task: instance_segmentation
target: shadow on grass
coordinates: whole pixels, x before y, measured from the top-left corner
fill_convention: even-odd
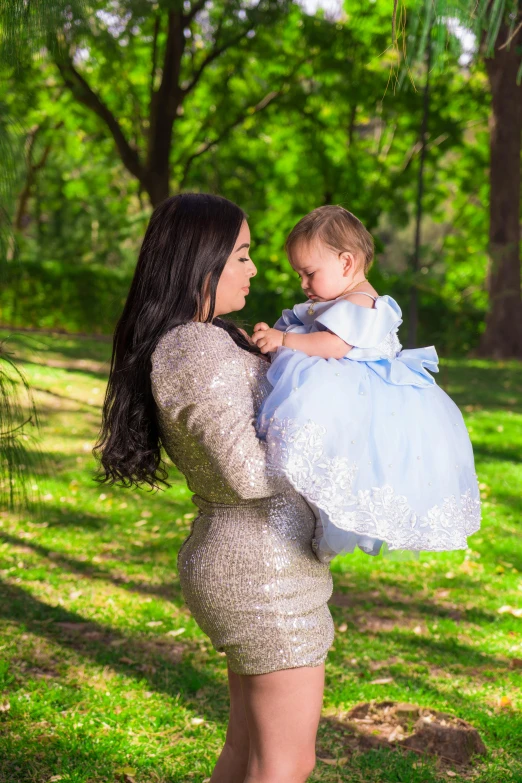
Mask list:
[[[493,411],[498,410],[511,410],[518,413],[522,413],[522,363],[516,362],[486,364],[482,362],[477,367],[473,362],[465,363],[459,363],[456,367],[453,361],[442,365],[441,372],[447,384],[447,391],[457,405],[462,406],[469,404],[480,405]]]
[[[96,776],[98,780],[114,780],[114,761],[105,750],[98,745],[96,748],[92,747],[92,740],[79,734],[62,739],[42,733],[37,745],[32,737],[28,743],[22,736],[14,737],[5,718],[0,723],[0,742],[2,742],[2,755],[0,759],[0,783],[40,783],[51,780],[58,774],[80,769]],[[4,741],[4,732],[7,736]]]
[[[176,520],[189,513],[195,517],[197,510],[192,503],[189,494],[176,471],[167,464],[171,494],[166,490],[161,490],[161,496],[146,489],[128,489],[120,487],[114,488],[94,481],[95,470],[94,465],[88,473],[84,470],[90,485],[81,484],[81,494],[85,493],[83,498],[78,495],[77,506],[64,502],[58,503],[47,500],[43,501],[42,497],[30,499],[24,513],[35,522],[41,523],[45,522],[48,528],[81,528],[92,531],[99,530],[125,531],[130,535],[135,530],[133,521],[129,521],[129,514],[134,512],[131,506],[124,513],[118,509],[118,503],[129,500],[132,493],[132,502],[136,501],[148,504],[160,503],[161,507],[155,512],[163,525],[167,524],[165,520],[170,515],[172,527],[176,531]],[[63,493],[67,501],[70,490],[67,486],[69,480],[77,480],[78,473],[74,457],[66,457],[57,462],[55,454],[53,470],[59,471],[64,485],[56,490],[54,497],[58,498]],[[84,509],[86,501],[93,505],[97,500],[97,493],[106,493],[113,498],[114,506],[103,513],[95,513]],[[33,478],[45,482],[49,477],[48,464],[44,469],[39,461],[33,472]],[[179,539],[174,542],[181,544],[188,532],[179,529]],[[134,519],[138,521],[142,506],[136,505]]]
[[[216,661],[210,662],[201,652],[198,643],[187,641],[183,643],[165,637],[153,636],[128,636],[118,630],[93,621],[87,621],[78,614],[59,607],[52,607],[35,598],[18,586],[0,582],[0,618],[23,627],[34,634],[90,660],[101,667],[107,667],[114,672],[140,682],[145,681],[149,689],[175,698],[179,697],[187,706],[197,706],[197,711],[211,721],[222,722],[226,719],[228,692],[225,680],[214,673]],[[208,689],[208,698],[195,700],[196,692]]]
[[[92,412],[98,412],[101,417],[101,408],[100,404],[90,403],[65,394],[61,394],[51,389],[49,389],[31,384],[31,391],[45,394],[67,402],[68,403],[73,403],[75,407],[71,406],[66,409],[69,413],[79,412],[83,409],[87,409]],[[46,415],[56,412],[56,408],[51,406],[46,406],[41,404],[38,405],[39,415]]]
[[[135,581],[127,575],[114,573],[97,565],[82,561],[57,552],[40,544],[25,540],[0,531],[0,540],[14,546],[30,549],[37,554],[50,560],[65,570],[92,579],[111,583],[115,586],[132,592],[149,596],[155,596],[181,603],[183,599],[178,580],[158,585],[150,585]]]
[[[506,443],[501,447],[496,447],[479,443],[474,443],[473,448],[474,455],[477,463],[493,461],[512,463],[516,464],[521,461],[520,450],[517,446],[509,447]]]
[[[492,623],[498,621],[498,616],[475,607],[468,609],[436,602],[423,597],[418,598],[414,596],[402,593],[395,589],[391,589],[384,593],[380,591],[375,591],[369,594],[357,589],[353,589],[348,592],[335,591],[330,601],[331,606],[341,610],[350,609],[350,613],[346,613],[346,621],[350,621],[355,613],[373,613],[377,610],[393,609],[404,613],[404,617],[412,624],[423,618],[430,617],[438,619],[451,619],[458,623],[462,620],[479,623]],[[396,618],[399,625],[401,618]]]
[[[101,383],[105,383],[108,377],[110,365],[110,360],[101,362],[85,359],[66,361],[51,359],[52,358],[39,360],[35,357],[27,358],[20,356],[15,359],[18,366],[29,365],[37,366],[47,369],[50,367],[64,370],[68,372],[81,373],[86,374],[90,380],[96,380]],[[44,389],[40,390],[49,393],[54,393]]]
[[[522,532],[522,524],[521,520],[522,516],[522,491],[520,495],[515,495],[498,490],[495,490],[495,501],[512,511],[520,512],[521,516],[515,518],[515,522],[519,524]],[[519,455],[517,459],[520,463],[522,460],[522,456]]]

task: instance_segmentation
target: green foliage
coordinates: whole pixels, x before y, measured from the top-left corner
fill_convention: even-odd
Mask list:
[[[253,30],[208,62],[199,79],[185,96],[175,119],[170,159],[172,187],[221,193],[239,203],[248,213],[253,237],[252,253],[259,270],[246,310],[237,317],[251,324],[258,320],[275,320],[282,307],[290,306],[301,297],[299,285],[281,250],[287,233],[303,214],[324,202],[341,203],[359,216],[376,236],[377,262],[374,276],[379,292],[395,295],[406,313],[412,279],[407,273],[413,246],[412,225],[416,192],[422,97],[416,86],[423,70],[412,58],[409,78],[396,82],[397,54],[390,45],[391,0],[354,0],[339,20],[305,14],[296,4],[263,4],[263,15],[254,22],[245,3],[234,2],[231,16],[222,15],[224,0],[193,18],[187,28],[180,83],[187,86],[212,52],[212,42]],[[11,261],[0,272],[9,282],[0,299],[4,321],[87,331],[110,331],[117,319],[150,211],[146,192],[122,162],[112,137],[101,118],[75,98],[56,65],[62,50],[43,51],[16,74],[5,66],[0,95],[19,130],[11,136],[16,150],[15,191],[22,193],[29,180],[28,140],[34,136],[32,167],[49,151],[44,164],[34,174]],[[461,352],[475,347],[486,306],[485,282],[487,258],[488,146],[487,126],[489,101],[481,64],[466,68],[458,63],[459,43],[454,35],[433,76],[428,151],[425,174],[425,221],[419,285],[422,289],[419,342],[435,342],[442,352]],[[160,82],[168,5],[126,0],[107,16],[102,0],[95,0],[87,19],[80,5],[61,42],[86,80],[119,122],[125,137],[143,159],[147,156],[149,98]],[[81,280],[89,278],[91,267],[90,290],[101,298],[91,311],[104,314],[90,322]],[[407,19],[407,33],[420,46],[423,39],[422,18],[412,12]],[[104,268],[115,272],[95,285],[94,278]],[[12,198],[9,212],[13,220],[21,203]],[[435,14],[444,31],[442,4]],[[151,71],[156,29],[156,68]],[[57,288],[66,299],[60,304]]]
[[[473,56],[493,57],[502,27],[507,26],[507,44],[516,46],[515,38],[522,24],[522,9],[519,0],[404,0],[394,3],[393,23],[396,34],[395,42],[397,47],[403,52],[406,69],[416,62],[424,58],[430,39],[432,50],[432,60],[436,68],[445,67],[447,51],[455,48],[455,32],[458,25],[461,34],[466,33],[474,35],[475,41]],[[413,24],[405,25],[404,19],[413,15]],[[519,84],[522,79],[522,63],[517,78]]]
[[[11,263],[4,267],[6,285],[0,293],[0,310],[2,322],[18,326],[65,329],[72,332],[87,332],[95,334],[108,334],[114,329],[116,316],[122,308],[130,283],[130,278],[125,272],[95,265],[78,265],[50,261],[40,262],[28,262],[23,264]]]
[[[27,262],[22,265],[13,263],[6,266],[5,286],[0,292],[0,322],[15,326],[39,329],[57,329],[74,332],[110,335],[113,331],[130,286],[131,277],[127,272],[91,264],[81,265],[59,262]],[[469,277],[452,281],[428,277],[420,282],[420,306],[422,317],[419,332],[419,344],[434,344],[443,355],[465,355],[476,347],[484,316],[484,304],[472,297],[464,298],[459,294],[461,286],[473,287]],[[262,280],[253,282],[246,309],[231,316],[236,322],[250,330],[257,321],[266,320],[273,323],[279,316],[282,309],[303,298],[295,284],[295,291],[278,292],[278,288],[270,288],[270,276],[265,288]],[[391,274],[375,266],[369,277],[377,289],[394,297],[403,309],[404,324],[401,328],[402,340],[406,339],[408,320],[407,308],[411,279],[407,274]]]

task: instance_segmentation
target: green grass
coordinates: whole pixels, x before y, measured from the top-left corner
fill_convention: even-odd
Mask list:
[[[225,662],[197,627],[183,604],[176,573],[176,553],[194,518],[189,493],[181,477],[173,472],[174,486],[165,493],[103,488],[93,483],[91,448],[97,433],[110,351],[108,343],[70,337],[17,333],[10,340],[33,387],[41,419],[41,445],[46,467],[34,481],[41,500],[29,513],[0,515],[0,783],[107,783],[178,783],[208,778],[224,737],[227,709]],[[522,368],[521,364],[447,360],[439,379],[463,410],[473,439],[484,502],[483,526],[466,553],[422,556],[419,562],[400,563],[354,556],[337,560],[333,566],[335,585],[331,608],[338,631],[328,659],[324,715],[319,734],[320,754],[340,763],[318,762],[312,781],[360,783],[394,782],[431,783],[444,780],[509,783],[522,780],[522,701],[519,672],[511,660],[522,658],[522,619],[502,607],[522,607],[522,464]],[[447,711],[474,724],[488,747],[488,756],[466,770],[390,750],[354,752],[342,718],[357,702],[392,699]]]

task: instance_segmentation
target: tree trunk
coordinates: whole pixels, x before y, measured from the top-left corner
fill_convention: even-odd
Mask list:
[[[417,279],[420,265],[421,245],[421,231],[423,212],[424,176],[427,147],[430,104],[430,76],[432,53],[432,46],[431,37],[432,25],[430,25],[428,35],[426,66],[426,77],[423,95],[423,107],[420,137],[420,154],[419,163],[415,229],[414,250],[411,262],[411,269],[413,276],[413,280],[410,294],[408,338],[407,344],[409,348],[415,348],[417,341],[418,315],[418,294]]]
[[[490,122],[490,213],[488,282],[489,300],[489,310],[486,320],[486,328],[481,340],[479,351],[480,355],[495,358],[522,358],[522,314],[520,236],[522,125],[522,87],[516,80],[521,58],[517,51],[522,43],[522,33],[505,48],[500,48],[507,41],[508,31],[504,26],[497,39],[494,57],[485,60],[492,96],[492,110]]]
[[[170,183],[169,179],[170,167],[166,164],[163,172],[157,171],[152,172],[148,171],[145,178],[141,183],[148,195],[153,209],[170,196]]]

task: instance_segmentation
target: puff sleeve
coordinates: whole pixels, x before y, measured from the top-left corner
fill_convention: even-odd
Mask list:
[[[391,332],[395,332],[402,321],[400,308],[391,297],[378,297],[374,308],[361,307],[345,299],[337,300],[334,304],[315,318],[316,325],[325,328],[338,336],[348,344],[358,348],[370,348],[380,344]]]

